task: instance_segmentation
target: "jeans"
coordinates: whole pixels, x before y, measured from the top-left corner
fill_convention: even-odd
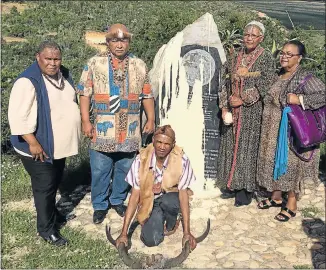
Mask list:
[[[65,158],[56,160],[54,160],[52,164],[46,162],[36,161],[29,157],[24,156],[20,155],[20,158],[26,171],[27,171],[31,178],[32,188],[35,206],[37,214],[37,230],[40,236],[47,237],[56,232],[55,224],[59,213],[55,206],[56,200],[56,194],[60,183],[62,179],[65,166]]]
[[[109,207],[109,200],[111,205],[116,205],[123,204],[124,201],[130,188],[129,184],[125,180],[125,179],[135,157],[135,152],[129,153],[120,152],[112,153],[106,153],[90,149],[90,155],[91,175],[92,179],[91,186],[91,198],[94,211],[95,210],[107,210]],[[111,188],[111,193],[109,198],[109,191]],[[112,179],[112,186],[111,183],[111,177]]]
[[[165,194],[154,200],[153,210],[149,218],[142,227],[141,234],[141,240],[146,246],[151,247],[159,245],[164,239],[164,222],[166,222],[166,227],[167,231],[171,231],[175,226],[177,219],[178,214],[180,211],[179,192],[171,192]]]

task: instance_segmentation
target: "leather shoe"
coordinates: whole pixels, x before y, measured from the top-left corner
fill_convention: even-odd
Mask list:
[[[103,222],[106,216],[107,212],[107,210],[95,210],[93,216],[93,223],[95,224],[99,224]]]
[[[57,232],[54,233],[47,237],[42,237],[45,241],[52,245],[60,247],[59,246],[67,245],[68,244],[68,240],[63,237]]]
[[[119,216],[124,217],[127,207],[123,204],[118,204],[120,205],[112,205],[111,208],[115,210]]]

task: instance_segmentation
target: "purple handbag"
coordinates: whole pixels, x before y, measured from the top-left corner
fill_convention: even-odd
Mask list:
[[[326,141],[326,105],[320,108],[315,110],[303,110],[300,105],[288,105],[291,109],[291,113],[288,113],[288,117],[292,131],[298,144],[302,148],[306,148],[314,146]]]
[[[301,105],[286,105],[291,108],[291,112],[288,113],[288,117],[290,128],[289,136],[290,142],[295,142],[297,146],[304,149],[316,146],[326,141],[326,105],[319,108],[315,110],[303,110]],[[312,76],[310,73],[299,85],[298,88],[301,88]],[[309,161],[312,157],[313,152],[310,158],[306,159],[301,156],[299,156],[302,160]],[[297,151],[294,152],[298,155]]]

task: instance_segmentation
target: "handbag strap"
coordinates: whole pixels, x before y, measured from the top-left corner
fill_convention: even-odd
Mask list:
[[[309,73],[307,76],[302,79],[296,89],[297,90],[301,89],[308,81],[312,78],[313,74]]]
[[[314,155],[316,149],[314,149],[312,150],[310,155],[309,158],[305,158],[304,156],[299,153],[298,152],[295,148],[293,142],[293,137],[290,137],[289,140],[290,141],[289,148],[293,151],[295,155],[301,159],[303,161],[308,162],[312,160],[313,156],[313,153]]]
[[[290,129],[291,131],[291,127],[289,124],[289,133],[288,131],[289,137],[288,135],[290,143],[289,146],[289,147],[295,154],[298,157],[303,161],[308,162],[312,160],[315,149],[311,151],[309,158],[305,158],[304,156],[299,153],[298,152],[294,146],[293,141],[293,137],[289,134],[291,134]],[[296,89],[297,90],[301,89],[313,75],[311,73],[309,74],[301,80],[299,84]]]

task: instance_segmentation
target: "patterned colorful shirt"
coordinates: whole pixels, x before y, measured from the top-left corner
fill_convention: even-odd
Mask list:
[[[126,75],[120,86],[114,78],[114,71],[119,65],[118,60],[113,58],[111,63],[108,56],[106,54],[93,57],[89,60],[82,73],[80,81],[77,87],[77,94],[91,97],[94,122],[95,135],[91,141],[90,148],[98,151],[107,152],[133,152],[139,150],[141,145],[140,122],[140,103],[142,99],[153,98],[153,94],[148,80],[148,76],[146,64],[140,59],[130,54],[128,60],[128,66],[125,67]]]

